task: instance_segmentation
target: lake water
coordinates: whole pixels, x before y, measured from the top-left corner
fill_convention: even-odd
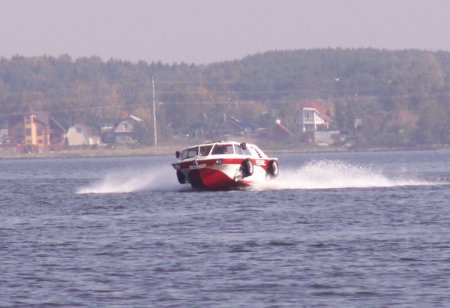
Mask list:
[[[272,183],[249,191],[199,192],[177,182],[175,172],[169,165],[175,159],[171,156],[119,158],[0,160],[0,307],[77,307],[321,307],[450,307],[450,151],[405,152],[304,154],[280,154],[280,177]]]

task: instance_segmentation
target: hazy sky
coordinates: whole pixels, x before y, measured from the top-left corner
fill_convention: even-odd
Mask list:
[[[0,0],[0,57],[9,58],[14,55],[36,56],[69,54],[74,58],[96,55],[105,60],[112,58],[134,61],[143,60],[148,62],[159,61],[166,63],[182,62],[191,63],[208,63],[227,60],[239,59],[251,54],[272,50],[301,49],[335,47],[349,48],[368,47],[394,49],[408,49],[412,48],[450,51],[450,0]]]

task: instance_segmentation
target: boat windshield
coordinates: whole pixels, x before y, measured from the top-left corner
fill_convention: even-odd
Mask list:
[[[212,145],[206,145],[204,146],[200,146],[200,156],[208,156],[211,151],[212,147]]]
[[[194,157],[198,155],[198,147],[194,147],[190,148],[183,150],[182,155],[181,153],[180,159],[185,159]]]
[[[229,154],[234,154],[233,145],[229,144],[216,144],[213,149],[212,151],[212,155]]]
[[[180,156],[181,160],[192,158],[199,156],[218,155],[226,154],[249,155],[254,155],[254,151],[257,156],[262,157],[257,151],[254,147],[249,146],[244,150],[240,145],[236,144],[217,144],[213,145],[209,144],[207,145],[202,145],[189,148],[183,150]]]

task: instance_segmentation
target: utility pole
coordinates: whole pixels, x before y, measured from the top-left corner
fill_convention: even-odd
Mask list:
[[[153,104],[152,108],[153,114],[153,121],[154,139],[154,146],[157,146],[157,132],[156,115],[156,110],[155,93],[155,88],[154,79],[152,75],[152,90]]]

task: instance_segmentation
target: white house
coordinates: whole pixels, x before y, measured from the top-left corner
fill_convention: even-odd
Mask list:
[[[330,126],[331,119],[322,109],[318,104],[312,102],[307,104],[298,111],[296,123],[300,131],[305,132],[314,132],[320,130],[328,130]]]
[[[94,134],[93,130],[87,125],[83,123],[77,123],[69,128],[66,134],[67,141],[69,146],[95,145],[100,144],[100,137]]]
[[[6,122],[2,123],[1,121],[0,124],[0,145],[6,145],[6,144],[8,140],[8,127]]]

